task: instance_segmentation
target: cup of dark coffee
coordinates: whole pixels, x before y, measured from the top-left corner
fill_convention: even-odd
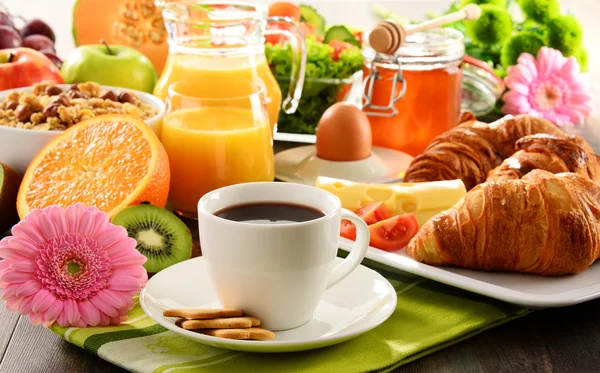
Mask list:
[[[367,225],[353,213],[342,208],[340,200],[333,194],[311,186],[289,183],[264,182],[233,185],[210,192],[201,198],[198,205],[198,217],[201,247],[203,255],[207,261],[212,281],[220,301],[224,307],[238,308],[262,321],[262,327],[274,330],[285,330],[300,326],[310,320],[325,291],[346,277],[360,264],[368,248],[369,232]],[[355,224],[357,231],[355,246],[349,256],[339,264],[335,265],[341,219],[348,219]]]

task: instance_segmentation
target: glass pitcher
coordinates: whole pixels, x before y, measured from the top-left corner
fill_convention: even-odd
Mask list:
[[[165,24],[169,37],[169,53],[164,70],[154,89],[154,95],[165,101],[168,94],[168,87],[172,82],[184,80],[193,82],[200,87],[204,84],[218,87],[232,97],[237,97],[237,87],[214,83],[227,78],[240,78],[250,80],[264,89],[272,133],[276,130],[276,125],[282,103],[282,93],[271,71],[264,52],[264,35],[271,33],[282,33],[291,40],[289,44],[292,49],[292,71],[291,82],[287,96],[283,102],[283,110],[287,113],[295,112],[302,93],[306,62],[306,48],[303,35],[299,28],[287,18],[267,17],[267,7],[263,4],[244,1],[157,0],[156,5],[161,7]],[[266,30],[267,21],[281,23],[289,23],[289,27]]]

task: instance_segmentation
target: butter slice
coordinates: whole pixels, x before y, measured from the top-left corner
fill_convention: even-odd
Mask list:
[[[374,184],[358,183],[345,180],[325,177],[318,177],[315,186],[336,195],[341,201],[344,208],[354,211],[374,202],[383,202],[389,208],[392,215],[398,215],[406,213],[414,213],[420,227],[433,216],[453,206],[466,195],[466,188],[461,180],[440,181],[416,183]]]

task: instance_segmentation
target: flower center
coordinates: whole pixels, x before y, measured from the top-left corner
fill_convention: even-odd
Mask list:
[[[562,80],[550,80],[533,84],[529,98],[532,107],[539,110],[551,110],[557,107],[562,106],[568,93],[568,88]]]
[[[83,300],[92,297],[99,291],[105,288],[110,279],[111,271],[110,259],[106,251],[92,238],[78,234],[68,233],[48,241],[43,246],[37,259],[38,269],[35,275],[45,288],[51,291],[58,297],[62,299],[70,299]]]

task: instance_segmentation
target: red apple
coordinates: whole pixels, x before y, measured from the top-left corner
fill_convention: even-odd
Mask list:
[[[32,49],[26,48],[15,48],[13,49],[6,49],[0,50],[0,90],[31,86],[42,81],[50,81],[59,84],[63,84],[64,82],[59,69],[50,59],[41,53]]]

